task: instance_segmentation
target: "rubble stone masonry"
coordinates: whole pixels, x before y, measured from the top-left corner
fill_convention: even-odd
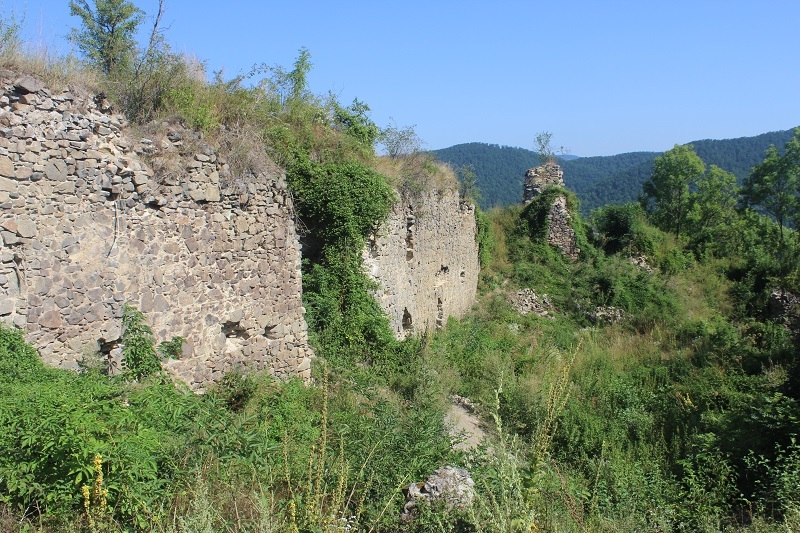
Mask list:
[[[480,268],[479,261],[474,206],[461,201],[457,190],[422,192],[404,197],[394,206],[387,220],[369,242],[364,253],[364,263],[370,274],[380,285],[375,297],[389,317],[395,336],[400,338],[444,327],[449,316],[461,317],[474,305]]]
[[[194,389],[202,390],[233,367],[265,369],[280,378],[294,376],[309,377],[310,351],[301,298],[300,252],[293,221],[291,200],[279,170],[247,178],[233,175],[225,161],[201,142],[187,143],[180,131],[152,140],[131,134],[124,117],[112,113],[106,101],[77,88],[54,94],[35,79],[0,71],[0,320],[24,329],[47,363],[73,369],[82,357],[99,352],[112,359],[118,355],[123,304],[128,303],[143,312],[158,342],[180,335],[186,339],[181,359],[168,361],[164,365]],[[154,172],[148,161],[164,153],[177,162],[177,172]]]

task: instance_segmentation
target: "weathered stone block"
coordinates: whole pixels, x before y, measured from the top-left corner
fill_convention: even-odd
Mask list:
[[[15,169],[13,161],[7,156],[0,156],[0,176],[11,178],[15,177]]]
[[[44,313],[40,316],[38,322],[40,326],[50,329],[55,329],[60,327],[62,323],[60,311],[52,310]]]
[[[36,223],[28,219],[19,219],[17,222],[18,225],[17,232],[20,237],[27,238],[32,238],[36,236],[37,232]]]
[[[66,163],[62,160],[54,160],[47,163],[45,167],[45,174],[49,180],[56,181],[65,181],[67,178],[67,168]]]

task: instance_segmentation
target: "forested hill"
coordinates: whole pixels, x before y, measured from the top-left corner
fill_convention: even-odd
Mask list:
[[[539,158],[533,151],[521,148],[473,142],[433,151],[437,158],[456,167],[470,166],[475,174],[477,183],[481,193],[480,205],[485,209],[497,206],[507,206],[521,201],[523,177],[526,170],[539,164]]]
[[[659,152],[633,152],[611,156],[588,157],[562,160],[566,185],[578,195],[584,212],[608,204],[617,204],[635,200],[641,190],[641,185],[650,175],[653,160]],[[522,181],[526,170],[538,164],[538,158],[534,152],[527,149],[475,142],[457,145],[432,152],[440,159],[456,167],[471,166],[476,175],[477,183],[482,195],[481,204],[483,208],[513,204],[521,200]],[[697,153],[707,165],[714,164],[735,174],[741,182],[753,166],[763,159],[765,151],[771,144],[782,147],[791,137],[793,129],[749,137],[721,140],[700,140],[691,142]]]

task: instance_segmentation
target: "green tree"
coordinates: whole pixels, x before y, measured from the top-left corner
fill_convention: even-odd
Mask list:
[[[624,250],[631,254],[635,252],[644,253],[649,253],[649,250],[640,249],[635,245],[642,235],[642,229],[645,225],[645,216],[641,206],[635,202],[619,205],[610,204],[594,211],[591,216],[592,224],[596,229],[603,247],[608,253],[616,253]]]
[[[557,161],[556,150],[562,155],[568,153],[568,148],[561,146],[556,149],[552,144],[552,132],[545,131],[538,133],[534,139],[534,151],[540,160],[540,164],[555,164]]]
[[[116,73],[129,66],[135,54],[136,45],[134,35],[144,16],[144,12],[127,0],[94,0],[94,10],[89,4],[88,0],[69,0],[70,15],[80,17],[82,29],[73,28],[69,37],[90,62],[96,65],[106,74]]]
[[[800,128],[796,128],[792,139],[786,143],[783,156],[773,144],[767,151],[765,159],[760,163],[754,166],[749,177],[745,180],[743,192],[744,198],[749,205],[761,207],[765,212],[774,217],[779,226],[779,252],[783,251],[784,241],[784,226],[792,220],[797,221],[800,204]]]
[[[481,198],[481,192],[477,185],[477,178],[472,166],[466,165],[456,169],[457,178],[459,183],[459,193],[462,200],[469,201],[473,203],[478,203]]]
[[[648,181],[644,182],[642,204],[649,214],[654,224],[664,230],[673,232],[679,237],[686,224],[686,219],[691,207],[692,199],[690,192],[690,186],[699,180],[705,170],[705,164],[696,154],[692,145],[676,146],[655,159],[653,171]]]
[[[393,159],[397,159],[407,156],[413,155],[420,151],[422,143],[413,126],[407,126],[402,128],[398,127],[394,119],[390,118],[390,124],[385,128],[381,130],[379,141],[384,147],[388,156]]]
[[[20,33],[22,22],[24,22],[24,17],[17,19],[14,12],[12,10],[10,17],[6,17],[5,14],[0,15],[0,55],[7,56],[12,56],[19,48],[21,44]]]
[[[740,192],[735,175],[722,169],[715,165],[711,165],[708,171],[696,181],[696,192],[692,196],[692,203],[690,211],[687,216],[687,229],[691,236],[691,240],[694,246],[710,247],[725,254],[736,235],[735,223],[738,215],[736,209],[739,200]]]
[[[293,65],[293,70],[288,73],[288,80],[290,85],[291,97],[294,100],[301,100],[305,95],[307,87],[307,76],[312,67],[311,58],[311,54],[307,48],[303,47],[299,51],[298,56]]]
[[[356,98],[350,106],[343,107],[332,97],[332,102],[334,126],[340,129],[355,140],[371,153],[373,153],[375,144],[380,134],[380,129],[371,119],[369,115],[370,107],[365,103]]]
[[[554,151],[551,142],[552,132],[543,131],[537,134],[534,140],[534,151],[540,159],[540,164],[555,163],[555,158]]]

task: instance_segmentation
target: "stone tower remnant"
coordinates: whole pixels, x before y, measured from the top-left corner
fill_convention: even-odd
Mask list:
[[[523,187],[523,203],[527,204],[547,189],[551,187],[564,187],[563,172],[559,164],[548,162],[538,167],[532,168],[526,171]]]
[[[547,220],[548,227],[547,242],[561,250],[564,255],[572,260],[576,260],[580,254],[580,250],[577,246],[575,233],[572,227],[572,217],[568,209],[567,198],[565,194],[560,194],[553,199],[549,209]],[[529,169],[526,173],[523,185],[523,203],[527,205],[532,202],[550,188],[555,187],[564,187],[563,171],[559,165],[553,162],[547,162],[541,166]]]

